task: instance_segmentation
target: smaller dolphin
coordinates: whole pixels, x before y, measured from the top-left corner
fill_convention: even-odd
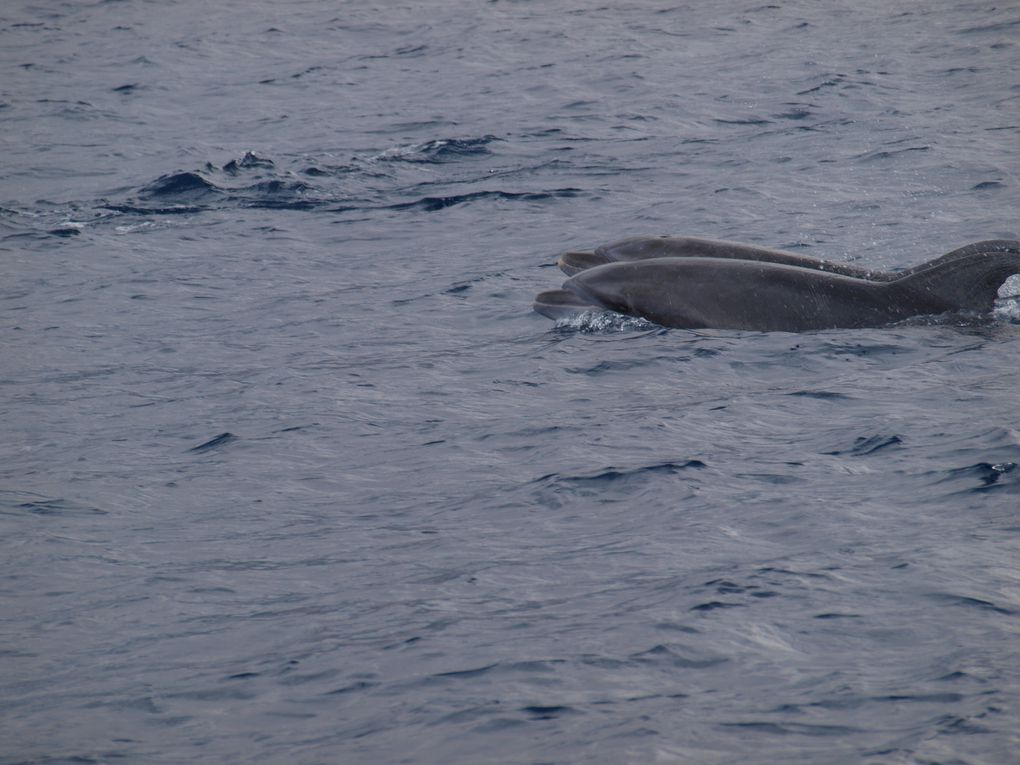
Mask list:
[[[992,309],[999,288],[1011,275],[1020,273],[1020,240],[991,240],[968,245],[902,272],[872,271],[845,264],[822,261],[787,252],[729,242],[693,238],[642,237],[623,240],[588,252],[568,252],[559,259],[560,268],[570,276],[561,289],[540,293],[534,302],[535,311],[554,319],[594,310],[612,310],[669,327],[799,332],[809,330],[884,326],[915,316],[967,311],[985,313]]]

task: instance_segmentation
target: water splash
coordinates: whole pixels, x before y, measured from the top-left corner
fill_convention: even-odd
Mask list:
[[[632,317],[611,311],[586,311],[576,315],[559,319],[555,326],[559,329],[570,329],[587,333],[600,333],[619,332],[636,330],[643,331],[656,328],[659,326],[641,318]]]
[[[400,161],[418,163],[438,164],[467,157],[486,156],[493,154],[487,145],[500,139],[492,135],[485,135],[480,137],[460,139],[451,138],[433,140],[408,146],[399,146],[388,149],[372,157],[369,161]]]
[[[1014,323],[1020,323],[1020,274],[1013,274],[999,288],[992,312],[993,316],[997,319]]]

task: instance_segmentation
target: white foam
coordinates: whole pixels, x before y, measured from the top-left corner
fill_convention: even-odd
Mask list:
[[[587,311],[576,315],[557,319],[556,328],[564,328],[593,333],[652,329],[658,326],[641,318],[632,317],[610,311]]]
[[[1020,274],[1013,274],[999,288],[992,312],[993,316],[997,319],[1014,323],[1020,323]]]
[[[997,293],[999,298],[1005,298],[1020,297],[1020,274],[1014,274],[1008,278],[999,288]]]
[[[136,231],[148,229],[157,227],[158,224],[152,221],[144,221],[136,224],[128,224],[115,226],[115,231],[119,234],[132,233]]]

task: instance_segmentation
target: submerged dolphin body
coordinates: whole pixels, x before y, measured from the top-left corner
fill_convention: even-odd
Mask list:
[[[992,309],[999,288],[1011,275],[1020,273],[1020,241],[990,240],[969,245],[902,272],[869,271],[846,264],[827,262],[777,250],[706,239],[643,237],[623,240],[588,253],[566,253],[558,264],[570,277],[560,289],[538,294],[534,310],[554,319],[602,309],[640,317],[667,327],[787,331],[884,326],[913,316],[963,311],[986,312]]]

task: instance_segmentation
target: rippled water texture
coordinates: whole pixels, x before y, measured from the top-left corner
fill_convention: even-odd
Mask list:
[[[560,326],[530,311],[535,293],[558,286],[557,254],[639,234],[686,234],[740,240],[883,269],[905,268],[977,239],[1020,238],[1020,13],[1014,3],[498,2],[7,2],[0,12],[0,267],[0,408],[0,576],[0,763],[360,763],[995,764],[1017,762],[1020,751],[1020,397],[1016,391],[1020,330],[1008,295],[993,318],[918,321],[890,328],[801,334],[670,330],[602,314]]]

